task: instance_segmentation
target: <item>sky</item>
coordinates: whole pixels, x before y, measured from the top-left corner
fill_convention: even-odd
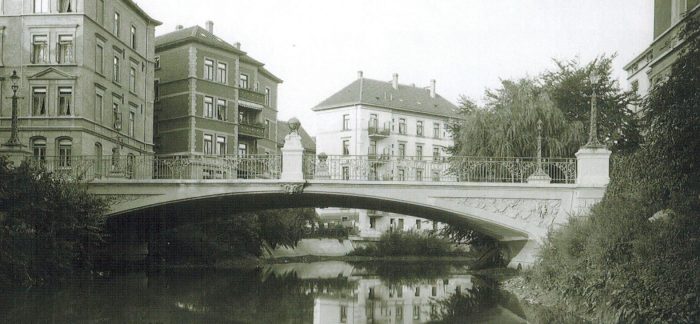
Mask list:
[[[266,64],[266,68],[285,81],[279,86],[278,117],[281,121],[297,116],[310,134],[314,135],[317,121],[311,108],[356,79],[358,70],[367,78],[390,81],[393,73],[399,73],[399,83],[427,87],[431,79],[437,79],[437,93],[456,104],[461,94],[482,103],[485,89],[498,87],[501,79],[535,76],[554,67],[553,59],[567,60],[577,58],[585,64],[601,54],[617,54],[613,74],[624,87],[628,87],[623,66],[644,50],[652,42],[653,0],[340,0],[134,0],[150,15],[164,24],[156,29],[156,36],[175,30],[175,26],[204,26],[207,20],[214,21],[214,34],[231,43],[240,42],[248,55]]]

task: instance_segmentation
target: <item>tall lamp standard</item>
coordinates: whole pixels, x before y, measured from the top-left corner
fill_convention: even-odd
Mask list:
[[[8,141],[2,145],[9,147],[21,147],[22,145],[19,139],[18,134],[18,114],[17,110],[18,102],[17,92],[19,88],[17,83],[19,79],[15,70],[10,77],[12,83],[11,88],[13,92],[12,99],[12,106],[11,129],[11,135]]]
[[[591,112],[590,123],[589,136],[588,141],[585,147],[594,148],[600,148],[605,146],[598,140],[597,127],[597,98],[596,87],[600,79],[594,68],[589,75],[589,79],[591,83],[592,88],[591,103]]]

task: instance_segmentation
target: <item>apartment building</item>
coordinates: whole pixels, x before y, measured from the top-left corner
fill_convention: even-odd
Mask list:
[[[130,157],[153,154],[154,58],[155,27],[161,24],[146,13],[131,0],[0,0],[0,109],[0,141],[4,142],[10,137],[12,83],[9,77],[16,70],[18,75],[18,124],[21,143],[39,160],[55,157],[67,167],[75,156],[93,155],[97,158],[122,155]]]
[[[653,40],[649,47],[627,64],[624,68],[628,75],[627,79],[631,87],[636,90],[639,95],[645,96],[655,84],[664,80],[670,73],[672,64],[677,59],[684,40],[678,36],[685,22],[691,17],[700,18],[700,0],[654,0]]]
[[[205,28],[198,26],[186,28],[178,26],[176,30],[156,38],[156,85],[157,93],[155,121],[156,135],[156,153],[160,156],[183,156],[276,154],[278,133],[277,118],[277,87],[283,81],[266,69],[262,63],[254,59],[241,49],[240,43],[231,44],[215,35],[213,22],[208,21]]]
[[[369,170],[354,169],[351,164],[336,167],[342,170],[343,178],[361,180],[429,181],[439,178],[440,174],[432,174],[433,170],[408,166],[396,168],[397,163],[386,164],[387,160],[439,161],[444,158],[453,142],[448,126],[454,118],[458,118],[457,107],[436,92],[436,82],[432,79],[428,87],[400,84],[396,73],[389,82],[365,78],[359,71],[357,79],[313,108],[317,121],[317,152],[326,154],[337,160],[345,158],[364,157],[369,161]],[[376,211],[327,208],[318,210],[319,216],[346,221],[355,221],[362,238],[378,238],[385,230],[430,230],[438,225],[420,218]]]

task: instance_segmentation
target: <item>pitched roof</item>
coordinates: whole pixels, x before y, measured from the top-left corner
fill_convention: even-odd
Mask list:
[[[153,18],[148,14],[141,8],[132,0],[124,0],[124,3],[132,8],[136,13],[140,15],[150,24],[154,25],[155,26],[159,26],[163,23]]]
[[[364,78],[359,78],[347,86],[315,106],[312,110],[317,111],[334,108],[358,104],[368,105],[406,111],[449,117],[460,118],[457,114],[458,108],[453,104],[438,94],[436,94],[434,98],[430,96],[429,89],[407,85],[399,84],[398,89],[394,89],[391,81],[382,81]]]
[[[156,41],[155,45],[157,50],[172,46],[176,46],[188,42],[196,42],[236,54],[241,56],[241,60],[259,67],[262,73],[279,83],[283,82],[282,80],[267,70],[263,68],[265,64],[253,58],[239,48],[225,41],[202,27],[196,25],[191,27],[181,29],[156,37]]]
[[[301,137],[302,145],[305,150],[316,152],[316,145],[315,141],[305,130],[301,125],[299,129],[299,134]],[[289,127],[288,122],[282,121],[278,121],[277,142],[279,146],[283,146],[285,142],[285,138],[289,131]]]

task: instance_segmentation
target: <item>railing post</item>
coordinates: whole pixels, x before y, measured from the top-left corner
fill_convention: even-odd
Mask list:
[[[300,123],[298,119],[292,118],[289,122],[290,133],[285,138],[285,142],[283,148],[281,149],[282,153],[282,169],[281,180],[287,181],[304,182],[303,166],[303,153],[304,149],[301,142],[301,137],[298,133]]]
[[[609,163],[611,152],[603,146],[596,147],[588,146],[584,146],[576,153],[577,161],[577,175],[576,184],[580,186],[595,187],[604,187],[610,182],[609,173]]]
[[[328,160],[327,162],[328,156],[324,153],[323,152],[318,155],[318,159],[319,161],[315,169],[314,175],[314,179],[319,180],[330,180],[330,173],[329,169]]]

